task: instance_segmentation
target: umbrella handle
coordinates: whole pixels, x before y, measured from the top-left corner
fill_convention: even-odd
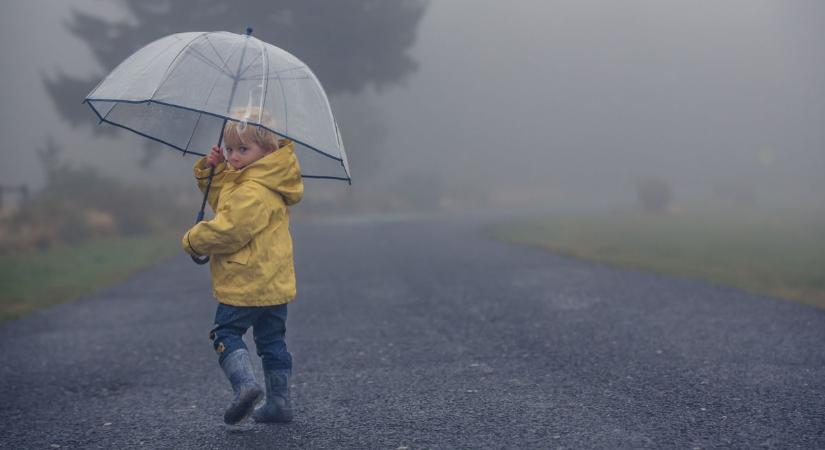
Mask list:
[[[204,216],[205,207],[212,182],[215,169],[216,167],[212,166],[209,174],[206,188],[204,194],[200,210],[197,215],[196,224],[203,220]],[[208,255],[200,257],[191,254],[191,258],[196,264],[201,265],[206,264],[211,259]]]

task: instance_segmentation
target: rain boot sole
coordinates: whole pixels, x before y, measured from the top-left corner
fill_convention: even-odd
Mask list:
[[[288,423],[293,421],[293,411],[291,410],[287,413],[281,410],[279,414],[272,417],[257,417],[253,416],[253,420],[257,423]]]
[[[234,408],[230,407],[225,413],[224,418],[224,422],[229,425],[236,425],[249,417],[254,411],[255,406],[264,396],[263,390],[259,389],[255,389],[249,391],[238,403],[238,405]]]

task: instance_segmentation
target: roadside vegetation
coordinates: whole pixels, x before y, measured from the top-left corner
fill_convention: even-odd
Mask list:
[[[60,149],[51,143],[39,152],[47,183],[43,189],[28,196],[15,208],[0,210],[0,321],[17,317],[36,309],[66,301],[123,280],[135,271],[180,252],[179,236],[191,220],[190,208],[182,208],[174,193],[148,186],[128,186],[113,178],[105,177],[92,168],[70,166],[59,161]]]
[[[136,271],[180,252],[176,235],[121,236],[102,237],[68,245],[57,245],[47,249],[39,249],[25,252],[0,255],[0,322],[21,316],[39,308],[50,306],[87,294],[95,290],[124,280]]]
[[[737,287],[753,293],[793,300],[825,308],[825,214],[821,212],[797,211],[774,213],[737,212],[718,210],[668,213],[632,212],[545,217],[500,224],[492,230],[493,236],[509,242],[539,246],[555,252],[587,260],[618,266],[642,269]]]

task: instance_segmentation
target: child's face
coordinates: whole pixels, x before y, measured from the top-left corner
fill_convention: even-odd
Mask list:
[[[231,143],[227,142],[225,154],[228,163],[237,170],[241,169],[254,162],[271,152],[263,149],[253,141],[249,140],[248,142],[237,142]]]

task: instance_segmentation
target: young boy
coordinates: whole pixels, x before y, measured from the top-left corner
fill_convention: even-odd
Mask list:
[[[287,305],[296,295],[292,242],[290,236],[288,207],[300,201],[304,192],[299,165],[291,141],[283,139],[261,127],[228,121],[224,128],[225,158],[217,145],[194,165],[194,173],[201,191],[205,190],[210,167],[216,167],[208,200],[215,213],[214,219],[197,223],[182,238],[183,248],[192,255],[209,255],[213,294],[218,301],[215,324],[209,336],[219,357],[219,364],[232,386],[234,396],[224,415],[226,424],[237,424],[251,414],[256,422],[289,422],[294,418],[288,388],[293,362],[285,344],[285,324],[287,317]],[[242,337],[250,326],[265,373],[266,397],[264,404],[252,411],[264,393],[255,379],[249,353]],[[268,119],[257,110],[243,109],[232,116],[261,118],[266,125]]]

